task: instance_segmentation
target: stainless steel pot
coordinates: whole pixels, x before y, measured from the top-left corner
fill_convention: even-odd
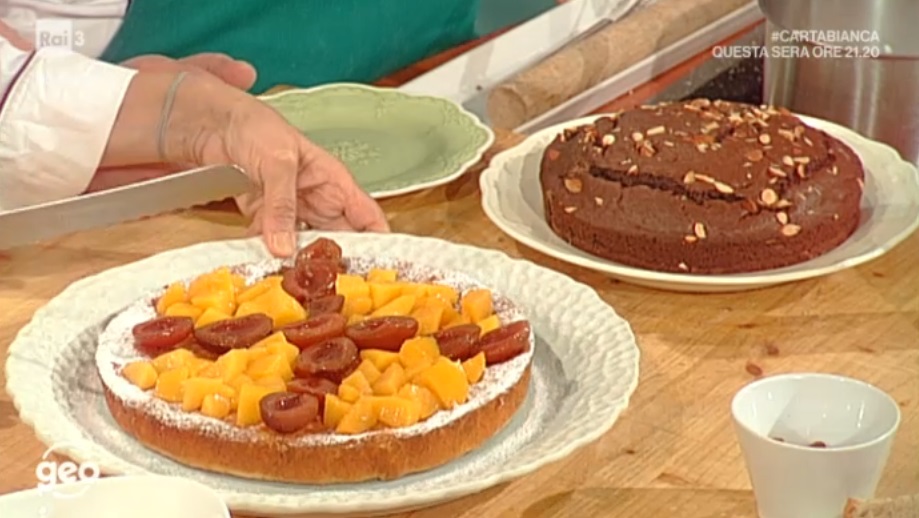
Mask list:
[[[843,124],[868,137],[892,145],[908,161],[919,164],[919,0],[758,0],[767,20],[764,77],[764,97],[767,103],[784,106],[793,111]]]

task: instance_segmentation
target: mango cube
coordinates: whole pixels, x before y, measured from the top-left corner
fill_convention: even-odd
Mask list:
[[[248,384],[242,386],[239,392],[238,400],[237,417],[236,422],[238,426],[250,426],[258,424],[262,422],[260,403],[265,396],[278,392],[272,388],[254,384]]]
[[[196,320],[203,314],[203,310],[186,302],[179,302],[169,306],[164,313],[165,316],[180,317],[188,317]]]
[[[231,296],[235,294],[235,288],[232,277],[228,269],[223,268],[207,274],[202,275],[192,281],[188,288],[188,298],[193,299],[201,295],[223,293]]]
[[[206,395],[202,402],[200,412],[204,415],[218,419],[223,419],[227,417],[232,410],[232,406],[230,400],[219,394],[215,393]]]
[[[460,313],[452,306],[445,306],[441,319],[441,329],[443,329],[451,323],[460,317]]]
[[[325,402],[323,416],[323,422],[326,427],[331,429],[335,429],[343,418],[350,410],[352,406],[351,404],[342,400],[338,397],[332,394],[325,395]]]
[[[342,380],[340,386],[351,386],[357,389],[362,394],[372,394],[372,388],[370,382],[361,370],[356,370]]]
[[[190,365],[195,358],[194,354],[190,351],[184,348],[180,348],[161,354],[152,360],[152,364],[158,372],[162,374],[163,372],[173,370],[177,368]]]
[[[395,395],[407,381],[404,369],[399,362],[393,362],[386,369],[372,385],[373,393],[377,395],[384,396]]]
[[[455,306],[459,300],[459,295],[456,289],[450,286],[442,285],[438,285],[429,285],[426,291],[428,296],[439,300],[451,307]]]
[[[280,287],[273,287],[257,297],[240,305],[236,312],[237,317],[258,313],[262,313],[272,318],[274,327],[277,328],[292,323],[307,319],[307,312],[299,302]]]
[[[411,400],[417,404],[420,412],[420,419],[426,419],[432,415],[440,409],[440,404],[436,396],[429,389],[413,384],[407,384],[400,389],[397,395],[398,397]]]
[[[465,371],[459,363],[452,361],[445,357],[440,357],[434,364],[420,373],[414,378],[414,382],[430,390],[436,396],[443,409],[450,409],[457,405],[465,402],[468,398],[469,386]]]
[[[373,309],[373,300],[368,296],[359,296],[355,297],[346,297],[342,309],[343,316],[350,319],[355,316],[367,316]]]
[[[201,309],[206,312],[209,308],[225,315],[232,315],[236,309],[236,304],[235,297],[232,291],[216,291],[202,293],[191,298],[192,305]]]
[[[486,367],[486,361],[484,352],[480,352],[473,357],[470,358],[462,363],[462,367],[466,375],[467,380],[470,385],[474,384],[481,380]]]
[[[253,361],[249,364],[246,370],[246,374],[252,378],[257,379],[269,376],[277,376],[286,381],[293,379],[293,374],[290,362],[286,356],[282,354],[269,354]]]
[[[399,357],[398,353],[389,351],[370,349],[365,349],[360,352],[360,356],[362,360],[368,360],[372,362],[379,372],[383,372],[393,363],[399,361]]]
[[[420,404],[413,400],[393,396],[369,397],[380,424],[393,428],[404,427],[415,425],[420,419]]]
[[[270,375],[268,376],[262,377],[255,380],[255,384],[272,389],[275,392],[287,392],[287,383],[281,376],[275,375]]]
[[[377,423],[378,419],[373,405],[369,398],[362,398],[352,406],[346,415],[344,415],[336,427],[336,432],[344,434],[357,434],[365,432],[373,428]]]
[[[468,315],[462,314],[457,314],[454,318],[442,326],[442,329],[447,329],[458,326],[463,325],[470,324],[474,323]]]
[[[248,351],[244,349],[234,349],[225,353],[218,358],[215,363],[220,369],[222,378],[227,381],[231,380],[241,374],[245,373],[249,363],[250,356]]]
[[[194,357],[188,361],[187,366],[189,367],[191,376],[193,377],[198,376],[198,373],[204,371],[208,371],[212,365],[216,365],[213,361],[202,358]]]
[[[392,283],[369,282],[368,285],[373,307],[375,309],[381,308],[401,295],[401,289],[399,285]]]
[[[195,327],[199,328],[217,322],[232,318],[231,314],[224,313],[212,307],[207,307],[196,320]]]
[[[283,280],[283,276],[271,276],[265,278],[240,292],[236,297],[236,301],[240,304],[251,301],[267,292],[273,288],[280,287]]]
[[[492,295],[489,289],[473,289],[464,294],[461,300],[461,313],[467,317],[471,323],[477,323],[492,315],[493,311]]]
[[[371,385],[381,376],[381,372],[376,367],[370,360],[362,360],[357,369],[357,370],[362,372],[367,380]]]
[[[186,286],[179,281],[168,286],[164,293],[156,302],[156,310],[159,315],[165,315],[167,310],[173,305],[177,303],[187,302],[187,293]]]
[[[397,281],[398,271],[391,269],[385,269],[373,268],[368,272],[367,279],[368,282],[380,282],[393,283]]]
[[[401,294],[404,296],[412,296],[416,298],[426,297],[428,293],[428,285],[419,283],[401,283]]]
[[[255,348],[266,348],[272,344],[279,343],[289,343],[286,338],[286,337],[282,331],[277,331],[257,342],[250,347],[250,349]]]
[[[143,361],[137,361],[126,364],[122,370],[122,375],[133,384],[142,390],[147,390],[155,386],[158,378],[158,372],[151,362]]]
[[[414,306],[416,299],[416,295],[401,295],[381,307],[374,310],[370,315],[374,317],[395,316],[408,316],[411,312]]]
[[[287,359],[288,362],[292,367],[298,357],[301,350],[296,346],[286,342],[275,342],[268,345],[267,348],[269,354],[273,354],[280,355]]]
[[[225,383],[230,387],[238,394],[240,391],[242,386],[247,384],[251,384],[255,383],[253,379],[248,376],[244,374],[240,374],[228,380],[225,380]]]
[[[155,394],[158,398],[169,402],[178,403],[183,401],[183,382],[189,378],[189,370],[187,366],[183,366],[160,373],[157,379],[155,387]]]
[[[435,334],[439,329],[441,320],[444,310],[442,306],[427,304],[413,310],[410,315],[413,318],[418,322],[419,326],[418,335],[423,336]]]
[[[186,411],[196,411],[200,409],[206,395],[220,393],[221,389],[225,387],[225,390],[233,390],[225,386],[221,379],[208,378],[191,377],[183,381],[182,392],[182,408]]]
[[[355,403],[360,399],[362,395],[362,391],[352,385],[340,385],[338,388],[338,397],[343,401],[349,403]]]
[[[351,299],[361,297],[370,297],[370,289],[366,281],[360,275],[339,274],[336,279],[335,285],[336,293],[343,296],[347,299]]]
[[[480,327],[481,331],[480,337],[487,333],[498,329],[502,326],[499,318],[497,314],[492,314],[492,315],[475,323]]]
[[[402,345],[399,352],[400,363],[407,369],[411,369],[419,366],[432,364],[440,355],[439,348],[435,339],[431,337],[417,337],[405,341]]]

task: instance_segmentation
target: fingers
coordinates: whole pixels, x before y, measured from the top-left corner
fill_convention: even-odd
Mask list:
[[[324,183],[336,185],[343,196],[341,200],[342,224],[336,221],[334,225],[341,228],[330,228],[328,223],[322,225],[330,230],[350,230],[380,232],[388,232],[390,228],[382,208],[359,187],[345,165],[327,152],[306,139],[303,139],[304,143],[302,147],[305,158],[298,185],[299,189],[308,189]]]
[[[172,72],[183,71],[191,73],[207,73],[236,88],[243,90],[247,90],[252,87],[257,77],[256,71],[252,65],[247,62],[236,60],[226,54],[212,53],[201,53],[176,60],[160,55],[143,55],[124,61],[121,65],[152,72]]]
[[[379,232],[389,232],[390,228],[384,212],[377,202],[361,190],[355,185],[351,196],[344,208],[344,219],[351,228],[358,231]]]
[[[202,53],[179,59],[179,63],[197,68],[216,76],[228,84],[242,90],[247,90],[252,87],[258,77],[255,68],[249,63],[234,59],[228,55],[217,53]]]
[[[279,257],[288,257],[294,253],[296,246],[297,196],[298,157],[294,152],[282,151],[261,164],[265,166],[256,169],[263,183],[263,204],[261,212],[262,232],[271,253]]]

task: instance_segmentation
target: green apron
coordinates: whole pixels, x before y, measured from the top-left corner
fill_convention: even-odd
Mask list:
[[[251,91],[257,95],[278,84],[307,87],[334,82],[371,82],[441,51],[475,38],[475,26],[479,0],[131,0],[122,26],[101,58],[115,63],[144,54],[160,54],[176,58],[204,52],[221,52],[252,63],[258,72],[258,80]]]

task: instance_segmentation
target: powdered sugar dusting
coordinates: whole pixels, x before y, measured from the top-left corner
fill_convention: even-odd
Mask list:
[[[127,308],[113,319],[100,336],[96,357],[96,364],[103,382],[126,406],[141,409],[167,427],[183,429],[195,429],[219,439],[228,441],[249,442],[265,434],[274,434],[262,426],[241,428],[231,423],[195,413],[183,411],[180,406],[153,397],[152,391],[142,391],[119,374],[123,366],[133,361],[148,359],[134,347],[131,330],[137,324],[155,317],[156,313],[152,303],[166,288],[150,293]],[[355,435],[327,433],[302,435],[290,438],[292,446],[316,446],[358,442],[376,434],[386,433],[401,437],[422,434],[443,426],[480,407],[507,391],[518,381],[532,361],[535,345],[531,334],[531,346],[528,351],[507,362],[487,367],[483,379],[471,387],[467,402],[449,411],[439,411],[428,419],[410,427],[372,431]],[[486,287],[471,277],[457,272],[446,272],[406,261],[380,258],[346,258],[349,273],[364,275],[372,268],[397,269],[400,279],[412,282],[435,282],[455,287],[461,294],[471,289]],[[250,284],[278,270],[284,263],[279,260],[267,260],[262,262],[233,266],[234,272],[243,275]],[[503,324],[527,318],[508,298],[492,290],[494,309]]]

